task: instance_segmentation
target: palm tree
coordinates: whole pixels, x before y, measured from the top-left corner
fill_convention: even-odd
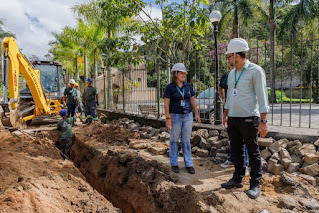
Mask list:
[[[233,33],[232,37],[236,37],[235,38],[239,37],[239,18],[240,16],[243,21],[243,25],[247,25],[249,19],[255,18],[254,17],[254,12],[257,12],[266,17],[268,16],[264,9],[257,3],[253,0],[215,0],[215,4],[212,6],[216,6],[222,10],[223,15],[219,26],[223,27],[226,21],[227,20],[231,17],[233,17]]]
[[[317,0],[300,0],[296,3],[298,4],[293,5],[283,17],[283,21],[280,25],[279,36],[282,37],[284,36],[286,32],[290,32],[292,36],[293,35],[297,32],[296,25],[301,21],[308,22],[317,18],[318,18],[319,14],[319,1]]]
[[[140,5],[144,5],[143,1],[139,0],[108,0],[94,1],[86,3],[79,4],[73,7],[73,11],[80,17],[89,23],[94,23],[97,27],[103,29],[104,33],[105,31],[106,38],[103,40],[107,50],[108,67],[107,72],[108,76],[107,85],[108,97],[107,106],[110,107],[113,102],[112,82],[111,71],[111,62],[110,64],[112,53],[113,51],[117,51],[115,42],[119,34],[127,22],[127,18],[132,16],[138,14]],[[97,50],[98,45],[95,49]]]

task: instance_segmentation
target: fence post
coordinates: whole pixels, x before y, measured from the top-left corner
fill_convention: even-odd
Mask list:
[[[159,59],[160,58],[156,59],[156,63],[157,79],[157,118],[161,117],[160,116],[160,72],[159,63]]]
[[[107,103],[106,88],[106,78],[105,67],[103,67],[103,77],[104,89],[103,87],[104,91],[104,109],[107,109]]]
[[[122,75],[122,91],[123,105],[123,112],[125,112],[125,79],[124,78],[125,70],[123,70]]]

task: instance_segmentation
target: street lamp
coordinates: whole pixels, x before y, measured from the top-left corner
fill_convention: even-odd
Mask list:
[[[213,32],[214,34],[215,44],[215,90],[214,117],[214,124],[217,125],[221,124],[221,104],[218,91],[219,77],[219,70],[218,51],[217,47],[218,41],[218,24],[221,19],[221,14],[219,11],[215,10],[213,10],[209,16],[210,21],[212,22],[214,31]]]

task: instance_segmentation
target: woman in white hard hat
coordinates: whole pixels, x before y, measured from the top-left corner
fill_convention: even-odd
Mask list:
[[[184,163],[187,171],[191,174],[195,173],[192,160],[190,139],[192,131],[193,119],[193,109],[195,114],[195,120],[200,124],[200,119],[197,108],[196,102],[194,97],[195,93],[191,85],[185,82],[187,73],[185,65],[182,63],[178,63],[173,66],[172,71],[172,76],[171,83],[166,86],[164,94],[164,107],[166,119],[166,125],[170,132],[170,149],[169,151],[171,167],[173,172],[177,173],[179,172],[178,161],[178,152],[179,147],[178,145],[180,137],[182,141],[182,147],[184,159]]]

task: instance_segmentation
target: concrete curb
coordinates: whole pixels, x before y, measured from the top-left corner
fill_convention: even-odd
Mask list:
[[[143,126],[143,125],[150,126],[154,128],[166,127],[165,126],[165,121],[164,119],[160,119],[149,117],[147,117],[135,114],[131,114],[125,113],[121,111],[115,111],[104,109],[100,109],[99,107],[98,111],[99,117],[102,113],[107,116],[107,120],[116,120],[120,118],[127,118],[131,120],[134,120]],[[300,134],[286,133],[274,131],[269,131],[267,135],[267,137],[271,137],[275,139],[275,140],[279,140],[285,138],[289,140],[298,140],[302,142],[310,142],[312,143],[319,139],[319,135],[312,135]],[[222,126],[218,125],[204,124],[200,124],[194,123],[193,128],[194,130],[201,129],[205,129],[222,131],[226,129]]]

